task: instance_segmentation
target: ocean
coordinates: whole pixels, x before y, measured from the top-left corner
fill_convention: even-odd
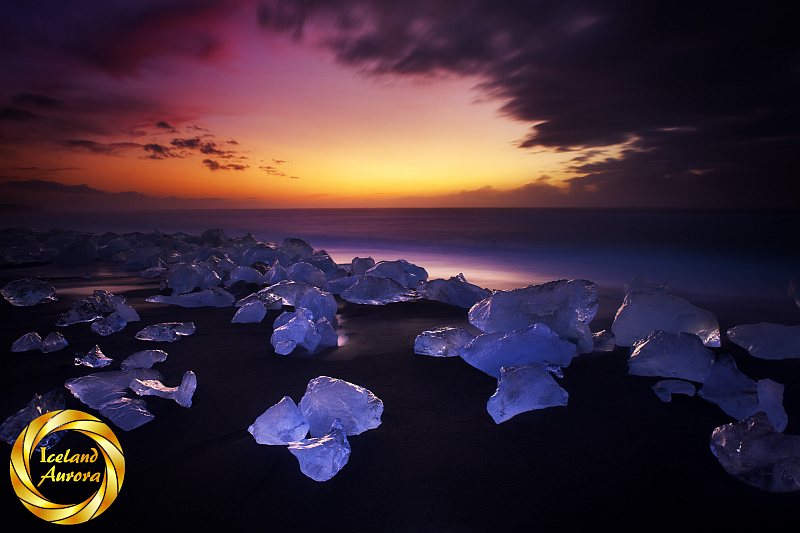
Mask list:
[[[231,237],[250,233],[260,239],[280,242],[285,236],[307,239],[315,248],[327,250],[337,262],[349,262],[353,256],[371,256],[377,260],[404,258],[425,267],[432,277],[449,277],[463,272],[469,282],[495,289],[509,289],[561,278],[588,278],[602,287],[621,290],[624,284],[639,273],[658,282],[667,282],[674,292],[692,295],[747,298],[785,299],[789,280],[800,275],[797,211],[731,211],[580,209],[304,209],[282,210],[164,210],[141,212],[103,212],[59,213],[33,212],[0,214],[0,224],[4,227],[27,225],[39,230],[55,227],[94,232],[150,231],[199,233],[210,228],[221,228]]]

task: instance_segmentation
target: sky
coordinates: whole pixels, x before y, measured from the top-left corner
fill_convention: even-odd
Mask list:
[[[0,205],[44,208],[255,207],[797,207],[800,100],[800,48],[792,16],[775,3],[689,2],[425,0],[169,0],[47,1],[8,0],[0,24]]]

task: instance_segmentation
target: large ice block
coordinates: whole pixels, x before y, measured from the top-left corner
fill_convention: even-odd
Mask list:
[[[460,351],[460,355],[466,362],[493,377],[498,378],[500,374],[500,369],[505,366],[523,366],[533,363],[547,363],[565,367],[569,365],[572,359],[576,354],[576,348],[573,343],[563,339],[553,332],[544,324],[535,324],[523,330],[507,332],[487,333],[478,336]]]
[[[55,289],[51,284],[45,281],[37,279],[26,278],[12,281],[6,284],[0,291],[5,300],[14,306],[32,306],[41,303],[45,303],[54,301],[58,301]]]
[[[151,325],[144,328],[135,335],[135,339],[149,341],[172,342],[180,339],[181,337],[191,335],[195,332],[195,326],[193,322],[169,322]]]
[[[695,386],[691,383],[686,381],[675,379],[668,379],[666,380],[662,380],[654,384],[651,388],[659,399],[664,402],[671,402],[673,394],[681,394],[689,396],[694,396],[696,391]]]
[[[149,369],[156,363],[167,361],[168,353],[162,350],[143,350],[132,354],[122,361],[121,366],[122,370],[139,369]]]
[[[348,302],[367,305],[384,305],[390,303],[407,301],[419,298],[416,293],[400,284],[392,279],[365,275],[360,276],[358,280],[340,293],[341,297]]]
[[[233,305],[236,300],[234,296],[224,289],[216,287],[195,292],[187,293],[172,296],[158,295],[148,297],[145,301],[153,303],[162,303],[174,305],[187,308],[206,307],[228,307]]]
[[[310,438],[289,444],[288,449],[299,461],[301,472],[315,481],[323,482],[332,478],[347,464],[351,449],[341,422],[336,420],[322,437]]]
[[[469,321],[475,326],[487,333],[505,332],[523,330],[536,323],[546,324],[554,333],[576,345],[578,354],[587,353],[593,351],[593,340],[589,325],[597,311],[597,287],[593,282],[585,280],[560,280],[509,291],[498,291],[487,298],[475,304],[469,311]]]
[[[279,402],[269,408],[263,413],[248,427],[248,431],[259,444],[274,445],[284,445],[304,439],[308,435],[309,425],[299,408],[290,397],[284,396]]]
[[[708,374],[714,361],[714,354],[704,346],[700,338],[690,333],[669,333],[662,331],[653,331],[646,339],[635,343],[628,362],[628,371],[629,375],[678,378],[702,383]]]
[[[282,298],[285,304],[299,308],[304,308],[308,310],[313,314],[314,320],[318,320],[323,317],[328,319],[331,324],[336,324],[336,318],[337,304],[333,295],[316,287],[303,283],[288,281],[284,281],[267,288],[267,291]]]
[[[155,416],[148,411],[144,400],[127,397],[130,382],[134,379],[149,380],[159,380],[163,378],[158,371],[151,369],[133,369],[135,370],[101,372],[67,380],[64,385],[74,396],[89,407],[97,410],[120,428],[127,431],[131,430],[153,420]]]
[[[783,431],[787,425],[788,419],[782,403],[784,386],[769,379],[764,379],[757,382],[751,379],[739,371],[732,357],[724,354],[712,367],[703,386],[698,392],[698,396],[708,401],[716,404],[727,414],[738,420],[742,420],[760,411],[766,412],[773,426],[779,431]]]
[[[425,269],[403,259],[391,261],[383,261],[379,262],[365,272],[365,276],[372,276],[380,278],[392,279],[400,285],[408,289],[412,289],[416,288],[419,282],[427,280],[428,274]]]
[[[767,323],[758,323],[756,324],[742,325],[730,328],[727,333],[730,340],[748,351],[754,357],[773,360],[795,358],[800,358],[800,325],[786,325]]]
[[[266,316],[267,310],[264,304],[259,300],[254,300],[245,304],[238,308],[231,321],[233,323],[260,323],[264,318]]]
[[[765,413],[759,412],[743,420],[718,427],[712,432],[710,441],[711,451],[728,474],[756,488],[774,493],[800,491],[800,436],[787,435],[775,430]]]
[[[369,269],[375,266],[375,262],[372,257],[362,258],[358,257],[354,257],[351,262],[350,269],[350,273],[352,276],[361,275],[365,274]]]
[[[370,391],[357,385],[340,379],[324,376],[320,376],[309,381],[304,395],[299,403],[299,407],[308,422],[311,435],[319,437],[325,434],[337,418],[340,420],[347,435],[356,435],[373,428],[377,428],[381,423],[381,417],[383,410],[383,402]]]
[[[443,327],[435,329],[424,331],[416,337],[414,345],[414,353],[422,355],[427,355],[435,357],[458,357],[460,351],[465,345],[473,340],[475,336],[462,327]]]
[[[197,381],[195,373],[191,371],[187,371],[182,375],[182,380],[180,385],[176,387],[167,387],[159,379],[148,379],[134,378],[130,381],[129,386],[138,396],[149,396],[151,395],[173,400],[181,406],[186,408],[191,407],[193,395],[197,386]]]
[[[672,333],[688,332],[696,334],[706,346],[720,347],[720,334],[718,321],[713,313],[695,306],[683,298],[665,291],[653,292],[645,292],[641,290],[635,290],[626,294],[622,305],[617,312],[611,329],[616,336],[616,344],[620,346],[631,346],[637,341],[644,339],[653,331],[660,330]]]
[[[418,289],[421,298],[425,299],[438,301],[455,306],[469,309],[478,302],[486,298],[491,295],[491,291],[467,282],[462,273],[457,275],[446,280],[442,279],[435,279],[425,283],[421,283]]]
[[[25,334],[24,334],[15,341],[14,342],[11,347],[11,352],[22,352],[34,350],[41,350],[42,346],[42,340],[40,336],[37,332],[30,332]]]
[[[247,266],[236,266],[230,274],[230,277],[225,281],[225,286],[230,286],[239,281],[259,285],[263,284],[265,281],[265,276],[260,272],[254,268]]]
[[[99,346],[96,345],[84,355],[76,354],[80,357],[75,357],[74,362],[75,366],[86,366],[92,368],[101,368],[110,365],[113,361],[113,359],[107,357],[102,351]]]
[[[204,289],[215,287],[221,284],[221,279],[217,273],[204,263],[199,262],[188,264],[182,263],[171,267],[167,276],[166,284],[172,291],[173,296],[192,292],[195,288]]]
[[[274,322],[274,330],[270,341],[276,352],[281,355],[288,355],[298,346],[313,354],[328,347],[336,346],[338,339],[334,330],[326,318],[322,318],[315,322],[313,315],[309,310],[301,307],[296,309],[294,313],[284,312]]]
[[[540,363],[534,363],[529,365],[504,367],[499,371],[498,386],[496,392],[490,397],[487,403],[487,410],[497,425],[523,412],[557,406],[566,406],[568,401],[568,393],[556,383],[546,366]]]
[[[292,265],[286,270],[286,274],[289,280],[317,287],[321,289],[325,289],[327,285],[327,279],[324,272],[323,272],[318,268],[306,262],[299,262]]]
[[[260,302],[268,309],[281,309],[284,299],[281,297],[269,291],[269,287],[267,287],[249,295],[235,302],[235,307],[241,307],[249,303],[256,301]]]
[[[279,250],[285,254],[288,258],[294,262],[304,259],[312,255],[314,251],[310,244],[304,240],[299,238],[285,238],[279,247]]]
[[[65,400],[63,392],[59,390],[54,390],[44,394],[35,394],[31,400],[26,406],[7,418],[0,426],[0,439],[13,446],[23,429],[31,422],[43,414],[53,411],[65,409]],[[48,448],[54,445],[61,439],[63,432],[52,432],[39,442],[37,448]]]

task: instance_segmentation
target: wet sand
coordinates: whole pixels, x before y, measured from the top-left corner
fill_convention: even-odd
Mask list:
[[[800,494],[768,494],[727,476],[708,448],[712,429],[731,420],[717,407],[698,398],[676,397],[670,405],[659,401],[649,387],[658,379],[626,376],[626,349],[578,357],[566,371],[561,384],[570,394],[569,406],[521,414],[498,427],[484,408],[497,383],[457,358],[441,359],[413,355],[413,337],[426,328],[465,323],[466,311],[428,301],[374,307],[340,303],[340,330],[349,340],[343,347],[312,357],[276,356],[268,342],[275,310],[260,324],[230,324],[233,308],[187,309],[143,302],[158,290],[155,281],[114,278],[143,319],[104,339],[92,333],[87,323],[56,329],[54,319],[76,299],[112,282],[110,278],[83,279],[78,277],[52,280],[62,298],[56,303],[18,309],[0,301],[0,336],[6,368],[0,376],[0,417],[5,418],[26,404],[34,393],[61,387],[66,379],[94,371],[72,365],[73,354],[98,344],[116,363],[134,351],[158,347],[170,353],[167,361],[155,367],[174,385],[188,368],[198,375],[198,388],[190,410],[159,398],[146,398],[156,420],[130,432],[115,430],[125,450],[127,473],[120,497],[104,514],[82,527],[93,530],[252,529],[267,531],[491,531],[697,528],[779,530],[796,521]],[[318,484],[300,473],[296,459],[283,447],[258,445],[245,430],[259,414],[286,394],[299,401],[308,380],[320,375],[338,377],[369,388],[385,402],[382,426],[349,439],[353,450],[348,465],[330,481]],[[754,379],[770,377],[786,385],[784,405],[789,416],[787,433],[800,434],[800,361],[759,361],[728,345],[742,370]],[[723,328],[742,321],[777,320],[791,323],[800,313],[789,299],[776,307],[760,302],[735,307],[695,301],[720,314]],[[61,330],[71,345],[53,354],[8,352],[11,344],[20,334]],[[133,338],[145,324],[194,320],[198,332],[175,343],[147,343]],[[25,529],[53,528],[28,513],[18,502],[8,481],[2,483],[0,500],[6,522]],[[622,295],[606,291],[593,330],[609,326]],[[67,407],[86,409],[68,394]],[[19,272],[0,272],[3,284]]]

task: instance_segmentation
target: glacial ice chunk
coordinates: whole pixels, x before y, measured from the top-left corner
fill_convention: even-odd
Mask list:
[[[40,350],[42,347],[42,340],[39,334],[35,332],[29,332],[18,338],[11,346],[11,352],[21,352],[35,350]]]
[[[702,383],[708,374],[714,361],[714,354],[705,347],[699,337],[690,333],[669,333],[659,330],[651,333],[645,340],[635,343],[628,362],[628,371],[629,375],[678,378]]]
[[[304,475],[318,482],[324,482],[335,476],[348,462],[351,449],[341,422],[335,421],[323,436],[315,438],[310,438],[291,443],[288,447],[289,451],[298,459],[301,471]]]
[[[195,288],[204,289],[220,286],[222,280],[217,273],[204,263],[199,262],[188,264],[182,263],[172,267],[168,273],[166,283],[167,287],[171,288],[173,296],[192,292]]]
[[[175,305],[186,308],[207,307],[228,307],[233,305],[236,299],[232,294],[221,288],[216,287],[196,292],[186,293],[174,296],[157,295],[146,298],[146,302],[161,303]]]
[[[158,371],[151,369],[136,369],[132,370],[100,372],[67,380],[64,385],[76,398],[89,407],[97,410],[120,428],[127,431],[131,430],[153,420],[155,416],[148,410],[144,400],[127,397],[130,382],[134,379],[149,380],[159,380],[163,378]]]
[[[235,302],[235,307],[241,307],[254,301],[259,301],[268,309],[280,309],[283,304],[283,298],[273,293],[269,292],[269,286],[249,295]]]
[[[695,386],[691,383],[686,381],[674,379],[668,379],[666,380],[662,380],[654,384],[651,388],[659,399],[663,402],[671,402],[673,394],[681,394],[689,396],[695,396]]]
[[[65,409],[65,400],[63,392],[59,390],[54,390],[44,394],[35,394],[27,405],[6,419],[0,426],[0,439],[13,446],[23,429],[31,422],[43,414],[53,411]],[[48,448],[56,444],[62,438],[63,432],[53,432],[41,440],[37,448]]]
[[[121,366],[122,370],[141,369],[150,369],[156,363],[162,362],[166,361],[168,354],[162,350],[143,350],[132,354],[122,361]]]
[[[5,300],[14,306],[32,306],[41,303],[45,303],[54,301],[58,301],[55,289],[51,284],[45,281],[37,279],[26,278],[12,281],[6,284],[0,291]]]
[[[66,338],[59,332],[50,332],[47,336],[42,343],[41,351],[44,353],[49,353],[57,351],[62,349],[68,345]]]
[[[191,335],[195,332],[195,326],[193,322],[169,322],[151,325],[144,328],[135,335],[135,339],[148,341],[171,342],[179,340],[181,337]]]
[[[568,401],[568,393],[558,385],[544,365],[540,363],[534,363],[529,365],[505,367],[500,369],[497,390],[489,399],[487,403],[487,410],[497,425],[523,412],[557,406],[566,406]]]
[[[526,329],[518,331],[490,333],[483,334],[478,336],[460,351],[460,355],[467,363],[493,377],[498,378],[502,367],[523,366],[533,363],[548,363],[564,367],[569,366],[572,359],[576,354],[576,348],[574,344],[557,336],[546,324],[534,324]]]
[[[327,285],[327,279],[324,273],[318,268],[308,263],[303,262],[299,262],[292,265],[286,270],[286,274],[289,280],[317,287],[321,289],[325,289]]]
[[[269,408],[263,413],[248,427],[248,431],[259,444],[272,445],[284,445],[304,439],[308,435],[309,425],[299,408],[290,397],[284,396],[279,402]]]
[[[129,386],[138,396],[149,396],[151,395],[173,400],[181,406],[187,408],[192,406],[192,398],[197,386],[197,382],[196,375],[191,371],[186,371],[182,378],[181,384],[177,387],[166,387],[160,380],[154,379],[146,379],[134,378],[130,381]]]
[[[266,316],[267,310],[264,304],[258,300],[253,300],[238,308],[231,321],[233,323],[260,323],[264,318]]]
[[[772,360],[795,358],[800,358],[800,325],[782,325],[762,322],[757,324],[742,325],[730,328],[727,333],[730,340],[748,351],[754,357]]]
[[[354,257],[351,262],[350,269],[350,273],[352,276],[361,275],[365,274],[369,269],[375,266],[375,262],[372,257],[362,258],[358,257]]]
[[[391,279],[407,289],[414,289],[418,285],[420,281],[426,281],[428,277],[428,273],[425,269],[403,259],[391,261],[383,261],[379,262],[365,272],[365,276],[372,276],[382,278]]]
[[[597,287],[593,282],[585,280],[560,280],[509,291],[498,291],[473,306],[468,313],[470,323],[487,333],[505,332],[523,330],[534,324],[539,323],[547,325],[552,332],[576,345],[578,354],[588,353],[593,350],[593,340],[589,325],[597,311]]]
[[[415,299],[418,297],[416,293],[391,279],[365,275],[360,277],[357,281],[340,293],[341,297],[348,302],[367,305],[384,305],[390,303],[407,301]]]
[[[335,420],[339,419],[347,435],[356,435],[377,427],[381,424],[381,417],[383,410],[383,402],[370,391],[357,385],[340,379],[324,376],[320,376],[309,381],[304,395],[299,403],[299,407],[308,422],[311,435],[319,437],[325,435]]]
[[[644,339],[653,331],[660,330],[672,333],[688,332],[696,334],[706,346],[720,347],[720,334],[718,321],[713,313],[695,306],[680,296],[664,292],[649,292],[636,291],[627,293],[622,305],[617,312],[611,329],[616,337],[616,344],[620,346],[631,346],[637,341]]]
[[[337,304],[333,295],[316,287],[303,283],[291,281],[285,281],[269,287],[266,290],[275,295],[281,297],[286,305],[294,306],[296,308],[304,308],[308,310],[313,314],[314,320],[318,320],[323,317],[328,319],[331,324],[336,324],[336,318]]]
[[[612,351],[616,348],[615,337],[611,331],[607,330],[602,330],[592,334],[593,344],[593,352],[608,352]]]
[[[335,279],[329,281],[327,287],[328,291],[335,295],[339,295],[346,290],[356,283],[360,280],[362,276],[345,276]]]
[[[776,493],[800,490],[800,436],[786,435],[776,430],[764,412],[759,412],[743,420],[718,427],[712,432],[710,441],[711,451],[728,474],[750,485],[762,490]]]
[[[275,261],[269,269],[263,276],[263,282],[269,285],[273,285],[288,279],[286,271],[281,265],[278,261]]]
[[[106,317],[96,319],[92,322],[91,329],[94,332],[102,336],[107,336],[114,333],[122,331],[127,326],[127,321],[120,317],[118,313],[114,312]]]
[[[139,316],[133,308],[125,304],[125,298],[121,296],[110,293],[104,290],[95,290],[92,295],[78,300],[72,304],[71,309],[61,314],[56,323],[57,326],[66,326],[77,323],[86,322],[92,322],[99,318],[116,312],[119,317],[126,321],[132,321],[139,320]]]
[[[304,308],[297,308],[294,313],[284,312],[274,322],[274,330],[270,341],[276,352],[281,355],[288,355],[298,346],[312,354],[331,346],[336,346],[338,339],[332,327],[326,318],[322,318],[315,323],[312,312]],[[324,338],[322,333],[326,334]]]
[[[230,274],[229,279],[224,283],[228,287],[239,281],[260,285],[264,283],[264,275],[254,268],[247,266],[237,266]]]
[[[290,260],[302,260],[312,255],[314,251],[310,244],[302,239],[296,238],[285,238],[278,249],[286,255]]]
[[[74,362],[75,366],[86,366],[92,368],[101,368],[110,365],[113,361],[113,359],[106,357],[98,345],[96,345],[84,355],[79,357],[75,357]]]
[[[475,337],[465,329],[460,327],[444,327],[425,331],[416,337],[414,345],[414,353],[422,355],[427,355],[437,357],[455,357],[459,356],[459,351],[468,343],[472,341]]]
[[[783,431],[787,425],[788,419],[783,405],[783,398],[784,386],[769,379],[764,379],[757,382],[751,379],[739,371],[732,357],[724,355],[712,366],[703,386],[698,392],[698,396],[708,401],[716,404],[727,414],[738,420],[742,420],[760,411],[766,412],[773,426],[779,431]]]
[[[115,313],[121,318],[127,322],[132,322],[141,320],[136,310],[131,306],[123,302],[124,303],[117,303],[115,306]]]
[[[455,306],[469,309],[478,302],[490,296],[492,291],[467,282],[462,273],[457,275],[446,280],[442,279],[436,279],[420,284],[421,288],[417,290],[423,299],[438,301]]]

